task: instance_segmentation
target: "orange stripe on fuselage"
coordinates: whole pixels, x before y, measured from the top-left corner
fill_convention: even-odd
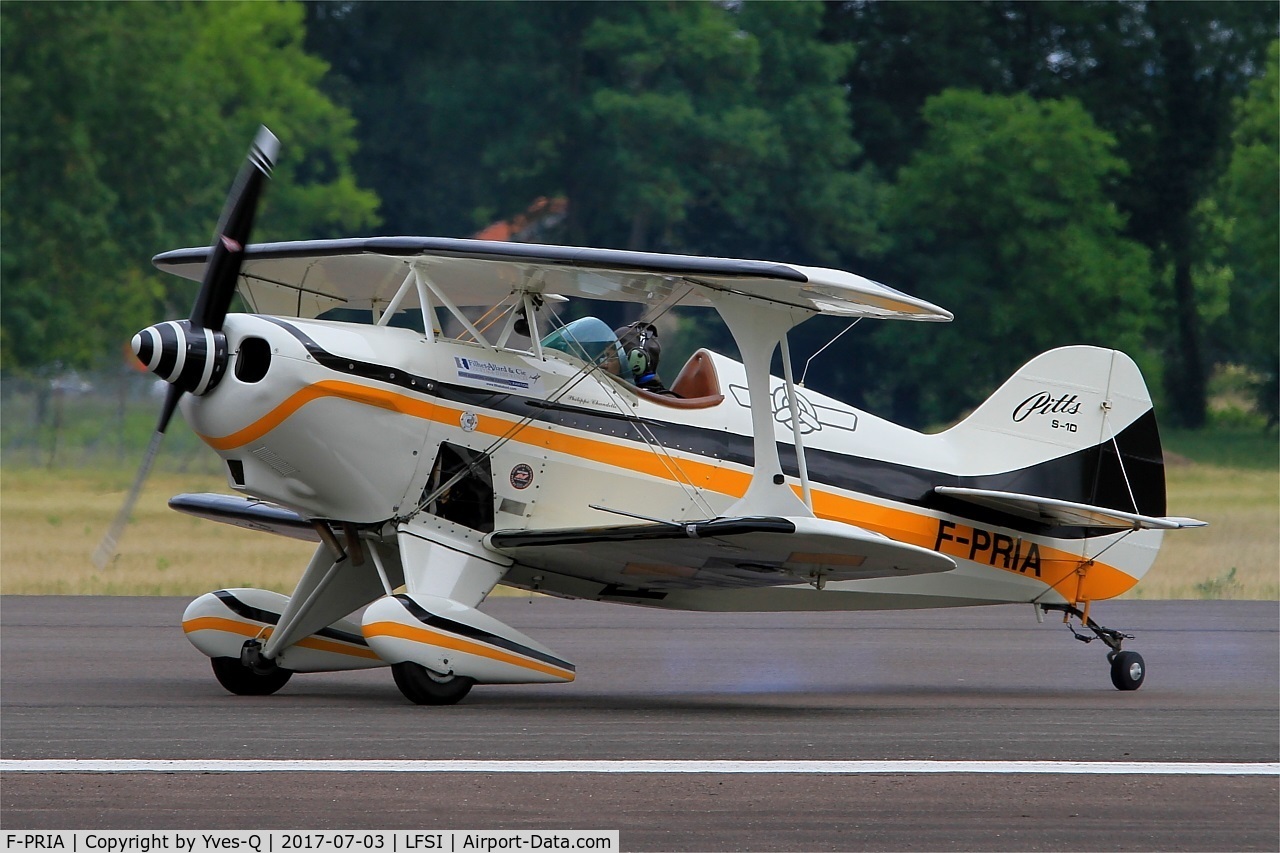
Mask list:
[[[430,420],[440,420],[434,403],[375,388],[348,382],[327,380],[304,387],[290,396],[265,415],[239,431],[223,437],[199,436],[203,441],[216,450],[224,451],[234,449],[256,440],[277,427],[306,404],[318,399],[337,398]]]
[[[1112,598],[1133,587],[1138,580],[1111,565],[1084,562],[1080,556],[1057,548],[958,523],[952,528],[943,527],[952,522],[905,508],[887,506],[813,488],[814,511],[818,517],[860,526],[896,539],[955,557],[1039,580],[1074,602]],[[596,463],[675,482],[689,483],[734,497],[745,494],[751,474],[696,460],[659,455],[651,450],[577,435],[530,424],[512,430],[514,423],[488,414],[480,417],[475,431],[498,437],[512,433],[511,439]],[[243,429],[222,438],[200,437],[215,450],[230,450],[260,438],[309,402],[325,398],[338,398],[436,422],[455,425],[462,409],[410,397],[399,393],[343,381],[325,380],[299,390],[263,417]]]
[[[878,504],[815,489],[813,493],[814,511],[818,517],[857,525],[897,540],[939,552],[955,558],[1033,578],[1053,588],[1070,601],[1102,600],[1119,595],[1136,585],[1137,580],[1116,567],[1103,563],[1087,563],[1080,555],[1024,538],[908,510]]]

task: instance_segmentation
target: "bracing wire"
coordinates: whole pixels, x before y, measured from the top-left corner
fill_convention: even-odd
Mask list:
[[[846,327],[806,360],[805,365],[798,383],[796,383],[799,387],[803,387],[804,383],[810,364],[815,358],[832,345],[841,337],[859,323],[864,318],[860,316],[856,318]]]

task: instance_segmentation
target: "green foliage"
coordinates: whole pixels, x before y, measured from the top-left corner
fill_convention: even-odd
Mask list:
[[[973,89],[990,94],[1024,93],[1040,99],[1074,96],[1117,141],[1116,153],[1130,168],[1106,192],[1127,217],[1126,232],[1148,248],[1156,268],[1154,314],[1147,330],[1148,345],[1160,355],[1169,419],[1192,426],[1205,420],[1207,375],[1220,350],[1206,336],[1205,296],[1220,302],[1225,282],[1232,277],[1221,251],[1221,238],[1211,217],[1202,217],[1204,199],[1212,192],[1232,145],[1232,101],[1257,77],[1268,45],[1276,38],[1277,21],[1274,4],[1203,2],[1022,2],[1018,0],[994,0],[982,3],[829,3],[827,37],[856,43],[859,54],[848,78],[859,138],[875,165],[889,172],[909,161],[929,130],[920,110],[926,99],[949,87]],[[1250,327],[1276,327],[1276,311],[1265,311],[1247,318]]]
[[[1280,215],[1280,41],[1274,41],[1269,49],[1265,75],[1254,81],[1237,108],[1239,119],[1233,138],[1232,154],[1220,188],[1226,214],[1231,218],[1231,229],[1226,243],[1235,277],[1231,291],[1229,321],[1217,337],[1226,354],[1251,368],[1258,373],[1257,399],[1272,426],[1280,417]]]
[[[469,235],[495,219],[514,217],[540,197],[565,196],[570,200],[568,215],[553,238],[571,244],[834,261],[851,247],[874,249],[878,237],[867,178],[852,169],[857,152],[840,80],[852,56],[851,47],[820,41],[821,7],[815,3],[721,5],[708,3],[446,3],[313,5],[311,42],[335,63],[335,89],[348,92],[374,156],[360,162],[361,177],[380,192],[387,232]],[[385,43],[404,30],[422,34],[421,47],[386,62]]]
[[[375,221],[376,197],[357,188],[349,165],[355,148],[353,119],[317,88],[326,64],[302,52],[302,7],[296,4],[52,3],[9,2],[0,7],[0,54],[4,76],[0,162],[3,200],[0,224],[4,231],[1,357],[7,370],[46,364],[89,365],[117,352],[135,330],[162,317],[186,314],[192,298],[190,286],[151,270],[147,259],[163,250],[207,242],[231,180],[258,122],[270,125],[285,145],[277,186],[266,195],[263,235],[321,236],[369,226]]]
[[[754,160],[742,160],[721,169],[718,156],[707,157],[694,171],[707,186],[703,198],[724,198],[721,204],[704,204],[685,235],[685,243],[709,253],[771,258],[837,265],[851,258],[876,256],[886,247],[879,221],[878,199],[879,183],[868,168],[856,166],[861,149],[855,141],[842,79],[855,54],[851,44],[826,44],[817,38],[821,27],[821,7],[811,3],[751,3],[742,5],[735,21],[738,41],[753,37],[760,52],[760,68],[747,93],[755,108],[749,116],[753,124],[734,132],[768,141],[756,147]]]
[[[952,308],[957,321],[940,336],[936,328],[922,330],[939,338],[927,347],[916,332],[897,327],[875,331],[888,360],[903,367],[894,381],[912,389],[932,389],[918,410],[894,413],[924,422],[942,420],[979,401],[1031,355],[1056,345],[1090,343],[1133,350],[1141,347],[1150,285],[1148,254],[1140,245],[1122,236],[1124,220],[1107,196],[1107,188],[1124,170],[1112,137],[1099,129],[1077,101],[1036,101],[1025,95],[1007,97],[952,90],[930,99],[923,112],[930,133],[899,175],[887,211],[901,278],[907,290]]]
[[[1064,2],[904,3],[591,3],[10,3],[0,4],[0,181],[1,358],[7,370],[111,361],[136,327],[188,311],[192,285],[154,272],[146,260],[158,251],[207,241],[230,178],[257,123],[269,124],[285,145],[255,239],[295,239],[375,232],[467,236],[548,196],[569,198],[568,212],[539,236],[556,242],[771,259],[849,268],[935,300],[958,315],[951,328],[866,323],[815,365],[814,385],[913,424],[951,421],[1039,347],[1093,341],[1130,350],[1173,405],[1166,422],[1196,423],[1214,362],[1237,362],[1265,381],[1259,398],[1276,417],[1278,240],[1276,73],[1276,19],[1269,4]],[[843,327],[830,319],[813,322],[791,340],[800,361]]]

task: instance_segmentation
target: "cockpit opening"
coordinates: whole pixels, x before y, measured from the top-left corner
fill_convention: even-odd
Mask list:
[[[710,352],[704,349],[694,353],[682,368],[669,391],[657,376],[660,359],[657,328],[643,320],[613,331],[599,318],[588,316],[572,321],[543,338],[540,344],[544,350],[555,350],[586,362],[598,364],[605,373],[625,383],[642,398],[677,408],[702,408],[716,405],[724,399]]]

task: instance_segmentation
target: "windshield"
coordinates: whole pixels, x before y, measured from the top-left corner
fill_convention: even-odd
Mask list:
[[[629,372],[620,370],[625,360],[621,345],[613,331],[600,319],[593,317],[585,317],[573,321],[548,335],[540,342],[543,349],[553,349],[586,361],[598,364],[611,373],[620,377]]]

